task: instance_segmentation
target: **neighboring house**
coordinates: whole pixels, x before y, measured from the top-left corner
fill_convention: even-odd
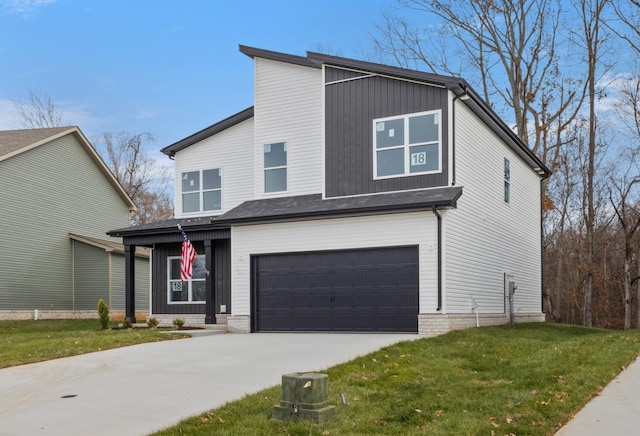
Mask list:
[[[106,301],[112,312],[124,312],[125,291],[124,247],[120,242],[106,237],[104,232],[115,227],[128,225],[130,212],[136,208],[132,201],[77,126],[35,129],[0,131],[0,240],[3,248],[0,252],[0,319],[32,318],[37,309],[40,318],[97,317],[97,305],[100,298]],[[139,250],[136,262],[137,307],[141,311],[147,311],[149,298],[149,252]]]
[[[399,331],[433,335],[468,326],[509,323],[511,310],[516,320],[543,321],[541,294],[541,182],[550,172],[464,80],[316,53],[302,57],[243,46],[239,50],[255,61],[255,105],[161,150],[175,161],[175,220],[109,231],[112,236],[122,237],[129,254],[134,246],[152,247],[152,313],[159,318],[183,317],[192,322],[225,323],[231,332],[291,331]],[[198,251],[194,278],[180,282],[180,224]],[[129,302],[138,294],[133,283],[126,283]],[[518,284],[511,307],[508,289],[510,282]]]

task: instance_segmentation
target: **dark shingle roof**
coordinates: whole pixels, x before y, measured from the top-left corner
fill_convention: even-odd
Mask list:
[[[218,223],[238,224],[282,220],[316,219],[340,216],[406,212],[420,210],[427,210],[433,207],[455,207],[457,199],[462,195],[462,187],[448,187],[413,191],[397,192],[351,197],[346,197],[323,199],[321,194],[284,197],[247,201],[216,219]]]

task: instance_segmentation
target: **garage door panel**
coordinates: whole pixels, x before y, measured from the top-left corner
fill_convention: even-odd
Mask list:
[[[417,332],[418,296],[418,248],[414,246],[323,252],[294,253],[257,256],[254,261],[254,331],[394,331]]]

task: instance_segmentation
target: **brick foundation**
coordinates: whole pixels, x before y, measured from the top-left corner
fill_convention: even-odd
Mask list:
[[[251,333],[251,323],[249,315],[238,315],[234,316],[232,315],[227,318],[227,331],[230,333]]]
[[[418,317],[418,334],[432,337],[444,334],[450,331],[457,330],[461,330],[477,326],[475,314],[420,314]],[[501,314],[478,314],[478,323],[480,327],[509,324],[509,315]],[[530,322],[545,322],[545,315],[542,313],[536,313],[526,314],[523,313],[515,315],[515,323]]]

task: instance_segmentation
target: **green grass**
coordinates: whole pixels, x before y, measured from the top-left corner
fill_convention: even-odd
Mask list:
[[[536,323],[456,331],[436,338],[426,338],[397,344],[324,371],[329,375],[329,401],[337,407],[336,417],[319,426],[308,422],[279,422],[270,420],[273,408],[280,401],[280,387],[274,387],[227,404],[220,408],[188,419],[154,435],[370,435],[374,434],[395,435],[548,435],[552,434],[591,398],[595,395],[640,352],[640,331],[610,331],[569,326]],[[349,404],[343,406],[338,395],[343,392]]]
[[[36,362],[126,346],[148,342],[176,339],[185,336],[175,334],[167,335],[153,329],[127,329],[115,330],[109,329],[101,330],[99,319],[91,320],[49,320],[27,321],[0,321],[0,368]]]

